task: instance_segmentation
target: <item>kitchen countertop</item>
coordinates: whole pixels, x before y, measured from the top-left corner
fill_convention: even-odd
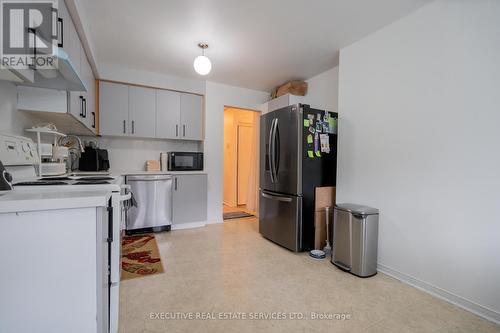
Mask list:
[[[18,191],[13,190],[0,194],[0,213],[7,213],[33,211],[47,210],[66,209],[94,207],[106,207],[111,194],[111,191],[89,191],[57,192],[38,192],[34,193]]]

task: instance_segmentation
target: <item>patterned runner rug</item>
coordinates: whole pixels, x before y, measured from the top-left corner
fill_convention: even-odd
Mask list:
[[[124,280],[156,274],[164,272],[157,244],[153,234],[146,234],[144,235],[138,235],[124,236],[122,239],[122,263],[121,280]]]

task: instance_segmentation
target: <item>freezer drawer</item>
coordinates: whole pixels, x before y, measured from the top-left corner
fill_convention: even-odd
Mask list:
[[[259,232],[266,238],[284,247],[296,252],[301,251],[302,221],[302,198],[299,196],[292,196],[261,190],[259,198]]]

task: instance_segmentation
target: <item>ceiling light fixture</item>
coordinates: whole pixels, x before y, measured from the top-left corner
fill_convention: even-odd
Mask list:
[[[206,75],[211,72],[212,66],[210,59],[204,55],[205,51],[208,47],[208,44],[203,42],[198,44],[198,45],[202,50],[202,55],[195,58],[194,61],[193,65],[196,72],[200,75]]]

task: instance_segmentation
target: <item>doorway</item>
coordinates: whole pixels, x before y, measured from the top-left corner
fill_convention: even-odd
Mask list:
[[[231,107],[225,107],[224,112],[224,164],[223,209],[225,219],[231,219],[240,215],[245,218],[244,214],[235,214],[238,212],[256,215],[258,208],[258,189],[259,151],[259,119],[260,113],[257,111]]]

